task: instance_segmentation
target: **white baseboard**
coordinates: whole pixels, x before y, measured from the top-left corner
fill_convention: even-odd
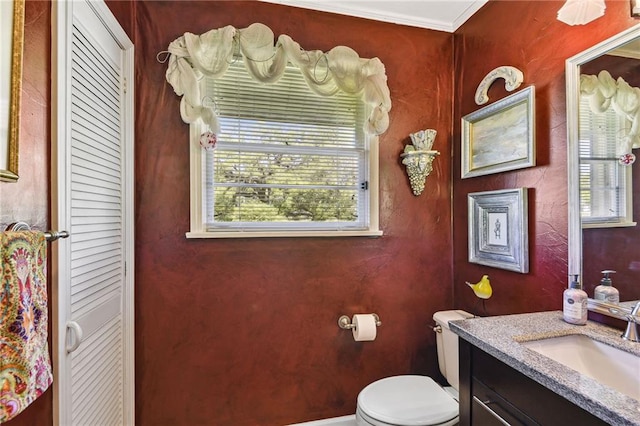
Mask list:
[[[307,422],[289,425],[290,426],[356,426],[355,415],[344,416],[338,417]]]

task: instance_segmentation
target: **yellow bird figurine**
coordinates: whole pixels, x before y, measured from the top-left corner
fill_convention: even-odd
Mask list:
[[[492,288],[490,282],[489,276],[485,274],[478,283],[474,284],[467,282],[465,283],[470,287],[471,287],[477,297],[481,299],[489,299],[492,295]]]

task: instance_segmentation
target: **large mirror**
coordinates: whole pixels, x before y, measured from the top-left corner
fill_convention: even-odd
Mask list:
[[[640,112],[640,24],[596,45],[566,61],[569,195],[569,274],[578,274],[589,297],[594,298],[594,289],[600,282],[603,270],[615,270],[611,276],[614,286],[620,291],[620,302],[640,299],[640,148]],[[634,156],[638,156],[638,161],[633,162]]]

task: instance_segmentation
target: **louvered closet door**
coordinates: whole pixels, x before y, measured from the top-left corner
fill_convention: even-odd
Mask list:
[[[55,422],[61,425],[133,425],[133,305],[132,182],[132,127],[133,123],[132,82],[133,46],[103,2],[70,1],[54,2],[55,66],[54,101],[57,107],[54,117],[55,150],[54,173],[58,185],[56,209],[53,215],[58,227],[69,231],[71,237],[57,246],[55,284],[57,297],[54,329],[56,333],[55,344]]]

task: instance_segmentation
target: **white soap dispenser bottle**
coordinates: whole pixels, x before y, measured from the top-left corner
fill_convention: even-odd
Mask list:
[[[613,270],[602,270],[603,277],[600,282],[600,285],[597,286],[594,291],[594,299],[603,301],[611,303],[618,303],[620,299],[619,298],[619,292],[616,288],[612,286],[612,281],[610,277],[610,274],[617,272]]]
[[[587,301],[588,297],[586,292],[581,289],[581,285],[578,281],[578,275],[574,275],[574,279],[570,284],[569,288],[564,291],[563,296],[563,317],[565,321],[571,324],[581,325],[585,325],[587,321]]]

